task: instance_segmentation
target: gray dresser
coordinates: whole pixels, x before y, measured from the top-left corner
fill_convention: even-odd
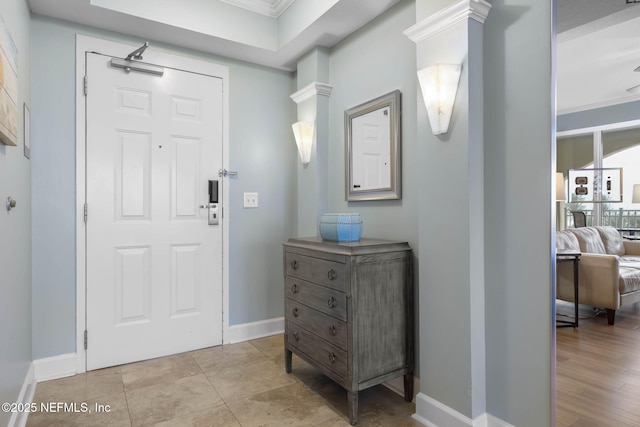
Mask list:
[[[413,399],[413,310],[412,287],[412,252],[407,243],[366,239],[353,243],[326,242],[319,238],[291,238],[284,246],[285,298],[285,354],[286,372],[292,372],[292,352],[310,363],[347,390],[350,423],[357,424],[358,391],[404,375],[404,392],[407,402]]]

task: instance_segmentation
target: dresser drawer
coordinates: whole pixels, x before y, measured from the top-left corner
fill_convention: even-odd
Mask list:
[[[346,294],[333,289],[318,285],[293,277],[286,277],[285,284],[285,297],[299,302],[343,321],[347,322],[346,303]],[[290,312],[287,312],[288,317]]]
[[[287,319],[297,324],[323,339],[345,350],[347,349],[347,327],[346,323],[311,308],[297,301],[287,298],[285,306]]]
[[[285,255],[285,269],[286,275],[292,276],[316,283],[342,291],[346,291],[348,280],[348,268],[346,264],[328,260],[306,256],[295,253],[287,252]]]
[[[341,377],[346,378],[347,372],[347,352],[317,337],[310,332],[292,322],[287,322],[288,335],[287,340],[289,344],[312,358],[318,363],[324,366],[334,372]]]

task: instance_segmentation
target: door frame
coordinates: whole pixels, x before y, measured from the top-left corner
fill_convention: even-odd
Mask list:
[[[86,67],[85,52],[94,52],[110,56],[123,57],[141,45],[142,41],[136,44],[118,42],[84,35],[76,34],[75,70],[76,110],[76,369],[77,373],[86,372],[86,351],[84,347],[84,333],[86,326],[86,231],[84,220],[84,205],[86,201],[86,98],[84,94],[84,78]],[[169,67],[198,73],[222,79],[223,100],[222,119],[223,140],[222,145],[222,169],[229,169],[229,70],[227,66],[165,52],[151,48],[144,52],[145,61]],[[222,205],[224,209],[221,222],[223,228],[222,243],[222,343],[228,343],[229,319],[229,185],[228,178],[222,176]]]

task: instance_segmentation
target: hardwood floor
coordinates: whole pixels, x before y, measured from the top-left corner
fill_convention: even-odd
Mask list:
[[[556,426],[561,427],[613,427],[640,426],[640,302],[618,310],[614,326],[607,325],[606,312],[597,313],[589,306],[580,306],[579,328],[558,328],[556,342]],[[563,318],[562,314],[573,313],[573,304],[557,301],[558,319]]]

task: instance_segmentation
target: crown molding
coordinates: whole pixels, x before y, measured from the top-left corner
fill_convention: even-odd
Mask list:
[[[257,13],[274,18],[278,18],[293,2],[295,0],[219,0],[219,1]]]
[[[471,19],[483,24],[485,21],[491,8],[491,4],[484,0],[462,0],[431,15],[405,30],[403,34],[416,43],[431,37],[461,22]]]
[[[621,104],[632,102],[640,101],[640,96],[636,95],[631,96],[626,96],[599,102],[595,103],[576,106],[559,109],[557,110],[556,115],[557,116],[574,113],[602,108],[615,106]]]
[[[298,104],[314,96],[319,95],[326,96],[330,96],[333,87],[329,84],[317,82],[313,82],[308,85],[294,93],[290,96],[292,100]]]

